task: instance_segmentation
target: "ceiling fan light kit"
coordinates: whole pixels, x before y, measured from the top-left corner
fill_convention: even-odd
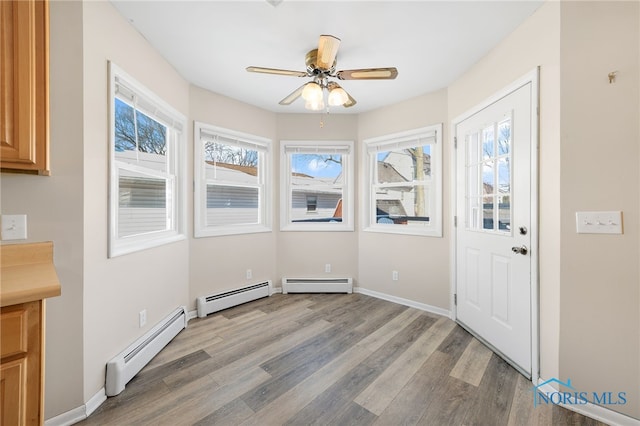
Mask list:
[[[327,102],[328,106],[337,106],[350,107],[356,104],[356,100],[334,81],[330,81],[329,78],[335,78],[341,80],[367,80],[396,79],[398,72],[395,67],[383,68],[372,68],[336,71],[337,53],[340,43],[340,39],[331,35],[321,35],[318,44],[318,48],[308,52],[305,58],[306,72],[250,66],[245,69],[251,72],[300,77],[312,77],[312,81],[304,84],[279,102],[282,105],[289,105],[301,96],[305,102],[305,108],[314,111],[322,111],[325,107],[325,88],[328,93]]]

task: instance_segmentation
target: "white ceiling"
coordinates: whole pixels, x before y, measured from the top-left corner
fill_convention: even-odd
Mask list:
[[[331,113],[358,113],[374,109],[446,87],[488,52],[540,6],[543,1],[326,1],[285,0],[275,7],[265,0],[239,1],[218,1],[110,0],[118,10],[185,79],[196,85],[212,91],[270,111],[287,113],[306,112],[301,98],[288,106],[280,106],[278,102],[305,82],[308,78],[258,74],[245,71],[247,65],[305,71],[304,59],[307,52],[317,47],[319,34],[331,34],[342,39],[337,58],[337,70],[376,67],[398,67],[398,77],[394,80],[344,81],[339,84],[359,102],[351,108],[333,107]]]

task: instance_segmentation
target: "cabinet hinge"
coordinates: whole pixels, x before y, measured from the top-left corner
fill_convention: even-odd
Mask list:
[[[457,216],[454,216],[454,227],[457,227]]]
[[[457,306],[457,294],[454,294],[454,305]]]
[[[457,149],[457,136],[455,136],[454,139],[454,149]]]

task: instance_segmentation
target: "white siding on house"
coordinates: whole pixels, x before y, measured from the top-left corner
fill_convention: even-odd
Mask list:
[[[291,217],[292,221],[303,220],[309,220],[327,218],[333,217],[338,203],[341,197],[341,193],[324,193],[317,191],[302,191],[294,190],[292,194],[292,210]],[[313,195],[317,197],[316,212],[307,212],[307,195]]]

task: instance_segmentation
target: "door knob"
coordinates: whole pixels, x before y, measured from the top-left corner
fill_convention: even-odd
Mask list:
[[[528,248],[524,245],[523,245],[519,247],[514,246],[513,248],[512,246],[512,251],[517,254],[526,255],[528,252]]]

